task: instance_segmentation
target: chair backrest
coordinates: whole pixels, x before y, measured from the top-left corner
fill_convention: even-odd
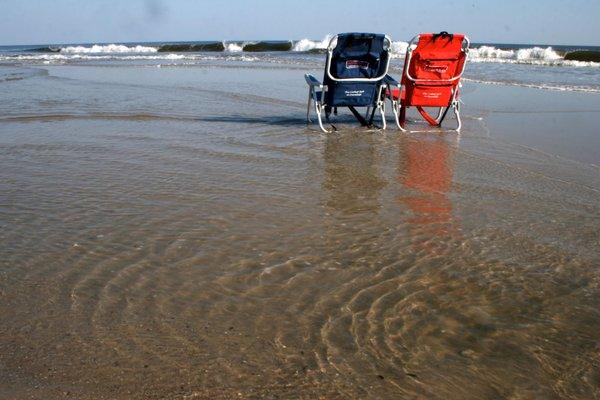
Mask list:
[[[389,57],[389,40],[384,34],[360,33],[346,33],[337,35],[332,41],[330,47],[334,42],[336,46],[328,49],[328,58],[326,76],[325,80],[346,79],[375,79],[379,77],[383,78],[387,72]]]
[[[373,104],[377,89],[388,71],[390,58],[389,49],[391,41],[388,37],[382,34],[364,33],[344,33],[336,36],[332,39],[328,48],[325,72],[323,82],[328,88],[326,96],[326,104],[333,106],[342,106],[347,105],[364,106]]]
[[[402,84],[406,89],[406,100],[409,105],[434,106],[447,106],[454,94],[465,67],[469,43],[469,39],[464,34],[450,34],[445,31],[438,34],[429,33],[421,34],[412,40],[408,48],[402,78]]]

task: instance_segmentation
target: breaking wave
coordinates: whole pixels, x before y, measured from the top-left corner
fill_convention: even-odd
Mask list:
[[[100,54],[104,53],[106,54],[129,53],[155,53],[159,50],[155,47],[151,47],[139,45],[130,47],[124,45],[110,44],[108,45],[94,45],[90,47],[80,46],[71,46],[65,47],[60,49],[60,53],[79,54],[86,53],[96,54]]]
[[[469,60],[473,62],[506,63],[511,63],[556,66],[593,67],[600,67],[600,53],[593,51],[577,51],[566,55],[550,47],[541,47],[535,46],[530,48],[508,49],[497,48],[493,46],[485,45],[471,48],[469,56]],[[329,44],[333,35],[327,35],[323,40],[317,40],[303,39],[298,41],[293,44],[292,51],[297,52],[324,52]],[[391,47],[391,54],[393,58],[402,58],[405,56],[409,43],[402,41],[393,41]]]
[[[564,58],[569,61],[594,62],[600,62],[600,51],[588,50],[576,50],[578,51],[573,51],[566,54]]]
[[[46,61],[61,60],[68,60],[62,56],[75,60],[81,60],[83,55],[110,56],[115,60],[123,59],[127,60],[134,56],[141,56],[156,55],[158,59],[195,59],[195,54],[186,56],[187,53],[203,53],[207,52],[222,53],[250,53],[269,52],[278,53],[282,52],[303,53],[323,53],[329,44],[333,36],[327,35],[320,40],[312,40],[307,38],[299,40],[275,41],[218,41],[196,42],[182,42],[147,44],[101,44],[50,46],[24,49],[19,53],[8,56],[0,55],[0,60],[15,59],[14,55],[23,56],[22,60],[42,60]],[[551,47],[535,46],[527,48],[498,47],[491,45],[478,45],[471,48],[469,58],[471,62],[482,63],[528,64],[535,65],[581,67],[600,67],[600,52],[595,50],[578,50],[570,52],[557,50]],[[402,41],[393,41],[391,47],[391,54],[393,58],[404,58],[409,43]],[[47,57],[58,55],[62,57]]]
[[[397,58],[402,57],[405,55],[408,48],[409,43],[407,42],[398,41],[396,42],[392,42],[391,48],[391,52],[392,56]]]
[[[501,49],[491,46],[479,46],[481,47],[472,48],[469,53],[469,61],[481,63],[501,63],[524,64],[550,66],[594,67],[600,67],[600,62],[574,59],[569,59],[568,52],[566,57],[551,47],[537,47],[517,49]],[[594,53],[584,51],[583,53]]]
[[[242,52],[243,50],[243,44],[235,43],[229,43],[225,45],[225,51],[230,52]]]
[[[196,43],[192,44],[184,43],[166,44],[158,47],[158,52],[220,52],[225,51],[225,44],[222,42],[212,42],[210,43]]]
[[[260,42],[252,43],[248,43],[244,45],[243,50],[249,52],[255,52],[276,51],[291,51],[293,47],[293,41],[279,42],[266,42],[262,41]]]
[[[332,37],[331,35],[327,35],[323,40],[319,41],[315,41],[308,39],[303,39],[295,43],[292,50],[296,52],[310,52],[324,50],[326,49]]]
[[[27,50],[31,52],[48,53],[54,53],[62,51],[60,47],[49,46],[47,47],[40,47]]]
[[[181,61],[197,62],[208,61],[230,61],[253,62],[260,60],[256,57],[241,54],[239,55],[227,55],[219,56],[183,54],[169,53],[171,54],[133,54],[129,55],[89,54],[43,54],[33,55],[33,54],[13,56],[0,56],[0,62],[4,61],[19,62],[27,62],[47,64],[63,64],[71,62],[84,61]]]
[[[525,48],[516,50],[508,49],[508,50],[496,48],[492,46],[481,46],[481,47],[470,49],[470,56],[471,60],[503,60],[526,61],[540,61],[553,62],[564,59],[561,55],[550,47],[543,48],[541,47]]]
[[[303,39],[295,42],[292,48],[292,51],[297,52],[324,52],[327,48],[333,36],[331,35],[326,35],[325,38],[319,41],[307,39]],[[391,49],[391,53],[393,57],[398,58],[404,56],[408,47],[408,43],[401,41],[392,42]]]
[[[120,44],[94,45],[83,45],[60,47],[43,47],[27,50],[31,52],[73,54],[144,54],[148,53],[195,52],[272,52],[292,51],[294,46],[294,41],[259,41],[257,42],[219,42],[197,43],[179,43],[165,44],[153,46],[141,45],[129,46]]]

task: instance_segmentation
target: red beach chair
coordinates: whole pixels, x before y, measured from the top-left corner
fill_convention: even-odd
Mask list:
[[[456,131],[459,132],[461,128],[459,97],[460,79],[465,69],[470,42],[467,36],[460,34],[450,34],[445,31],[438,34],[427,33],[418,35],[411,40],[408,47],[400,85],[388,91],[388,96],[392,102],[392,106],[398,127],[405,132],[406,110],[410,107],[416,107],[423,118],[432,126],[440,127],[448,112],[452,108],[456,117],[457,123]],[[435,119],[424,108],[440,108]],[[396,86],[390,83],[390,87]]]

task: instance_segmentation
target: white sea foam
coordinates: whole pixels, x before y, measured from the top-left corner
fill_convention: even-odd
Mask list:
[[[392,42],[390,50],[391,50],[390,53],[393,58],[397,58],[404,57],[406,53],[408,46],[408,42],[398,41],[394,42]]]
[[[500,49],[490,46],[482,46],[478,48],[474,48],[470,49],[469,55],[471,59],[488,59],[492,60],[497,59],[509,59],[514,57],[515,53],[513,50],[504,50]]]
[[[551,47],[538,47],[526,48],[515,50],[510,50],[499,49],[492,46],[483,46],[470,49],[469,58],[469,62],[482,63],[528,64],[529,65],[552,66],[585,67],[592,67],[596,68],[600,67],[600,63],[596,62],[589,62],[570,60],[566,60],[557,52]]]
[[[131,47],[123,45],[110,44],[108,45],[94,45],[90,47],[82,46],[71,46],[63,48],[59,51],[62,53],[79,54],[100,54],[104,53],[108,54],[125,53],[155,53],[159,50],[154,47],[143,46],[139,45]]]
[[[242,52],[243,50],[243,44],[235,43],[224,43],[225,51],[230,52]]]
[[[502,49],[491,46],[481,46],[476,48],[471,48],[469,57],[471,61],[478,62],[522,63],[527,64],[552,65],[581,66],[600,66],[599,63],[587,63],[564,61],[562,56],[551,47],[539,47],[525,48],[516,50],[510,49]],[[294,44],[292,51],[299,52],[305,52],[317,49],[326,49],[333,35],[327,35],[322,41],[315,41],[308,39],[302,39]],[[394,41],[391,45],[390,51],[392,58],[401,58],[405,56],[408,47],[408,43],[403,41]]]
[[[308,39],[303,39],[295,42],[293,46],[292,51],[297,52],[306,52],[314,50],[323,50],[327,48],[333,36],[331,35],[327,35],[320,41],[315,41]],[[397,42],[392,42],[390,50],[391,50],[391,55],[396,58],[401,57],[405,55],[408,44],[407,42],[399,41],[395,41]]]
[[[543,48],[541,47],[525,48],[516,50],[508,49],[510,50],[499,49],[492,46],[483,46],[470,49],[469,57],[470,61],[481,62],[495,62],[516,63],[543,64],[553,65],[558,64],[563,64],[563,57],[550,47]]]
[[[525,48],[516,50],[510,49],[501,49],[491,46],[482,46],[475,48],[471,48],[469,54],[469,62],[507,63],[522,64],[545,65],[552,66],[556,65],[582,67],[600,67],[600,63],[575,61],[564,60],[562,56],[551,47],[539,47]],[[392,58],[404,57],[409,43],[403,42],[393,42],[391,49]]]
[[[503,49],[488,45],[470,48],[469,62],[482,63],[528,64],[546,66],[590,67],[595,68],[600,67],[600,62],[589,62],[564,60],[561,53],[557,52],[551,47],[534,47],[518,49]],[[69,59],[78,60],[80,55],[111,55],[113,60],[117,60],[130,55],[147,55],[159,52],[159,46],[111,44],[104,45],[97,44],[93,45],[83,45],[62,47],[59,52],[46,55],[33,55],[28,54],[21,58],[4,58],[0,55],[0,59],[42,60],[46,61],[69,60],[55,55],[68,56],[74,56]],[[327,35],[321,40],[304,39],[294,42],[292,48],[292,52],[305,52],[326,49],[332,39],[333,35]],[[395,41],[391,43],[390,52],[392,58],[403,58],[406,52],[409,43],[402,41]],[[223,42],[224,53],[243,53],[245,46],[254,42]],[[160,55],[155,59],[180,59],[189,57],[180,56],[178,52],[172,52],[177,55]]]
[[[308,39],[303,39],[295,43],[291,51],[300,52],[305,52],[313,50],[321,50],[326,49],[330,42],[332,37],[331,35],[326,35],[324,39],[320,41],[315,41]]]
[[[542,48],[538,47],[534,47],[532,48],[520,49],[517,51],[516,58],[520,60],[539,60],[550,61],[561,60],[564,58],[551,48],[553,47]]]
[[[30,54],[14,56],[0,56],[0,62],[6,61],[15,62],[13,61],[28,62],[42,62],[46,64],[75,62],[80,61],[157,61],[165,60],[169,61],[186,60],[198,62],[199,61],[216,61],[220,60],[227,61],[235,61],[252,62],[259,61],[259,57],[244,55],[243,54],[226,56],[187,54],[166,53],[164,54],[142,54],[134,55],[94,54]]]

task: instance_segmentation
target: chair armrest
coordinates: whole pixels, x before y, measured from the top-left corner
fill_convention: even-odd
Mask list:
[[[305,74],[305,79],[308,85],[312,87],[315,86],[322,88],[322,83],[317,79],[313,76],[309,74]]]

